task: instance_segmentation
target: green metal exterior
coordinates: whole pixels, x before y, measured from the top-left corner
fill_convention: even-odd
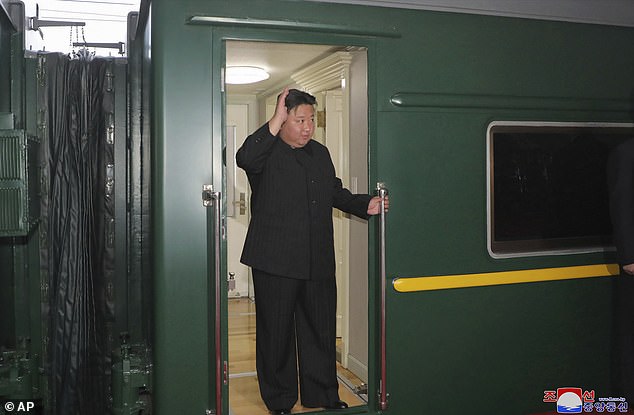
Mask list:
[[[119,349],[113,351],[112,378],[112,411],[113,415],[133,415],[145,413],[152,413],[150,393],[151,389],[151,363],[149,351],[146,344],[134,344],[122,343]]]
[[[630,94],[634,87],[634,29],[537,20],[301,2],[263,1],[157,0],[152,3],[153,127],[153,181],[155,317],[155,408],[158,414],[201,413],[214,406],[212,305],[213,291],[208,282],[213,263],[207,229],[211,229],[200,195],[203,183],[222,189],[222,96],[220,78],[223,57],[222,40],[227,38],[274,41],[355,45],[368,47],[369,161],[370,184],[380,179],[388,184],[392,203],[388,219],[387,277],[442,275],[615,262],[610,253],[494,260],[486,250],[486,125],[495,120],[590,121],[632,122]],[[542,402],[543,390],[573,385],[610,395],[609,358],[611,347],[611,279],[590,279],[403,294],[387,289],[389,414],[457,414],[461,413],[528,414],[555,410],[553,405]],[[376,356],[377,330],[377,271],[370,271],[370,356]],[[377,361],[370,362],[370,400],[366,412],[376,413]],[[237,18],[229,23],[188,23],[193,15]],[[376,268],[376,247],[370,249],[370,269]],[[402,106],[396,94],[408,94]]]
[[[153,231],[154,317],[156,324],[154,332],[154,374],[155,408],[158,413],[203,413],[213,406],[211,402],[210,366],[213,358],[210,345],[214,342],[210,337],[208,300],[212,294],[208,285],[208,251],[213,248],[207,245],[207,213],[202,204],[201,196],[202,184],[210,184],[212,174],[211,51],[210,36],[202,34],[193,27],[184,25],[181,3],[152,3],[152,62],[153,130],[152,165],[153,173],[152,212],[154,223]],[[176,60],[175,50],[184,50]],[[192,84],[187,79],[195,79],[200,81]]]
[[[28,234],[39,218],[39,142],[35,136],[30,136],[23,130],[0,130],[0,236],[24,236]]]

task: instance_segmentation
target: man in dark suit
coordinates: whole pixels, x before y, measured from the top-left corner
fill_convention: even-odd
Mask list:
[[[634,139],[630,139],[617,147],[610,154],[607,171],[609,188],[610,211],[613,227],[614,242],[617,249],[617,255],[621,270],[621,276],[615,280],[614,298],[615,310],[615,347],[612,371],[615,392],[622,393],[629,402],[634,398]]]
[[[297,366],[298,360],[302,404],[307,407],[321,407],[329,409],[344,409],[348,405],[339,399],[336,372],[336,292],[332,216],[333,207],[363,218],[380,213],[381,198],[350,193],[336,176],[334,167],[327,148],[313,140],[315,97],[302,91],[285,89],[278,98],[276,109],[272,119],[248,137],[236,155],[237,164],[246,171],[252,192],[251,206],[252,214],[241,260],[252,268],[256,299],[256,363],[261,396],[268,408],[276,414],[289,414],[298,397]]]

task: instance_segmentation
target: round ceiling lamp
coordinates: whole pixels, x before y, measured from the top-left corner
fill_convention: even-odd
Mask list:
[[[226,80],[225,80],[227,84],[247,84],[254,83],[268,79],[270,76],[268,72],[261,68],[252,66],[233,66],[226,68]]]

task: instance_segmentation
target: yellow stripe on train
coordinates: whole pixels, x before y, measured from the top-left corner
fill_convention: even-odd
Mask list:
[[[464,274],[440,276],[406,277],[401,277],[394,279],[393,284],[395,290],[399,292],[412,292],[487,286],[551,281],[573,279],[612,276],[618,275],[620,271],[618,264],[598,264],[591,265],[509,271],[471,274]]]

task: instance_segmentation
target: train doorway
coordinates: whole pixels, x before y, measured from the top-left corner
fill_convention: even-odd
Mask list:
[[[338,177],[354,193],[368,193],[368,157],[367,52],[365,48],[324,45],[241,41],[225,41],[225,67],[240,66],[259,66],[270,72],[271,82],[247,84],[225,84],[224,126],[226,147],[225,185],[227,228],[227,317],[229,392],[229,412],[235,415],[269,413],[259,395],[255,363],[255,340],[257,329],[255,325],[255,296],[249,268],[240,263],[240,256],[249,220],[250,191],[245,173],[235,165],[235,153],[249,134],[270,119],[274,111],[277,94],[286,86],[305,90],[317,97],[315,139],[329,148]],[[337,353],[340,397],[351,406],[367,405],[368,356],[368,223],[335,210],[333,217],[337,274]],[[292,413],[310,411],[298,402]]]

